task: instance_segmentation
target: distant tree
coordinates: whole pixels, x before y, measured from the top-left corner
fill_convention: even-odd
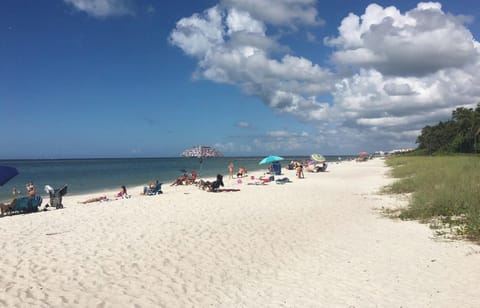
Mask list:
[[[479,142],[480,136],[480,128],[478,128],[475,134],[474,145],[475,149],[475,153],[478,153],[479,151],[479,146],[480,140]]]
[[[434,126],[425,126],[422,130],[416,141],[418,145],[418,149],[423,151],[427,154],[433,154],[439,152],[451,152],[474,153],[478,152],[478,138],[480,134],[480,102],[475,109],[462,107],[458,108],[452,112],[452,119],[445,122],[440,122]]]
[[[455,123],[456,121],[457,131],[457,136],[454,147],[455,152],[472,153],[474,152],[474,147],[475,125],[475,113],[473,109],[462,108],[458,108],[452,112],[452,118]]]

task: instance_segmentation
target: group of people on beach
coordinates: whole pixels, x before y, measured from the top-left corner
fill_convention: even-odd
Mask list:
[[[7,213],[11,213],[18,201],[19,196],[22,194],[15,186],[12,190],[12,193],[13,199],[11,202],[7,203],[0,203],[0,208],[1,216],[3,216]],[[40,207],[43,201],[42,197],[41,196],[36,194],[35,185],[32,183],[34,182],[30,182],[25,185],[26,191],[26,197],[24,198],[27,198],[36,204]]]
[[[290,170],[295,170],[296,172],[296,176],[299,178],[304,178],[304,169],[308,172],[314,172],[312,173],[322,172],[326,171],[328,165],[326,161],[316,163],[311,161],[300,161],[302,162],[295,161],[291,161],[287,166],[286,168]]]
[[[197,174],[196,170],[191,170],[189,176],[186,171],[182,171],[184,172],[171,184],[171,186],[186,185],[190,185],[195,183],[197,179]]]
[[[224,187],[223,176],[219,173],[214,181],[201,180],[197,180],[198,174],[195,170],[191,170],[189,175],[185,170],[182,170],[182,174],[175,179],[169,186],[189,185],[193,184],[203,190],[211,192],[218,191],[220,187]],[[142,194],[147,195],[152,193],[163,193],[158,187],[162,184],[157,180],[150,183],[144,187]],[[300,162],[292,162],[287,167],[287,169],[295,169],[297,178],[304,178],[303,167],[304,169],[304,164]],[[81,203],[86,203],[109,200],[106,195],[102,195],[102,196],[89,199]],[[248,176],[247,169],[244,167],[240,167],[236,175],[239,180],[243,177]],[[228,165],[229,178],[234,179],[234,165],[232,161]],[[129,194],[127,194],[125,186],[122,186],[122,191],[118,193],[115,197],[118,198]],[[265,183],[263,178],[261,183]],[[271,169],[270,171],[266,173],[271,173]]]
[[[130,196],[127,192],[126,186],[122,184],[121,189],[118,193],[113,196],[113,199],[108,198],[107,195],[103,195],[96,197],[90,198],[81,202],[80,203],[84,204],[96,202],[101,202],[113,200],[122,199],[126,199],[130,198]]]
[[[238,170],[237,175],[236,173],[237,178],[239,178],[247,176],[247,169],[244,167],[240,167]],[[234,178],[234,166],[233,162],[231,162],[228,164],[229,178],[232,179]]]
[[[218,174],[214,181],[198,180],[198,174],[195,170],[191,170],[189,174],[185,171],[171,183],[171,186],[186,185],[190,185],[194,184],[201,189],[208,191],[217,191],[219,188],[224,186],[222,174]],[[296,177],[300,178],[304,178],[304,168],[311,172],[325,171],[327,165],[325,161],[322,165],[316,165],[314,170],[309,170],[311,169],[307,162],[297,162],[293,161],[285,167],[288,169],[296,171]],[[87,199],[78,203],[86,204],[96,202],[101,202],[122,199],[126,199],[130,198],[125,185],[122,185],[119,192],[114,195],[110,198],[105,194]],[[142,195],[161,194],[161,184],[158,179],[144,186]],[[17,197],[21,192],[13,187],[12,194],[14,198],[12,202],[5,204],[0,204],[3,216],[4,212],[12,208],[15,204]],[[27,198],[42,198],[38,194],[37,196],[33,182],[29,182],[26,186]],[[241,178],[248,175],[246,167],[239,167],[236,175],[240,184]],[[231,161],[228,165],[229,178],[234,179],[234,165]],[[41,205],[41,199],[39,203]]]

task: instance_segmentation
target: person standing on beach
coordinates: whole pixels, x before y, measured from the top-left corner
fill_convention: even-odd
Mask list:
[[[16,189],[16,187],[14,187],[12,191],[12,194],[14,198],[21,193],[21,192]]]
[[[300,163],[297,163],[296,166],[296,174],[298,178],[304,178],[303,167],[304,166]]]
[[[229,172],[229,178],[231,179],[233,178],[234,166],[233,162],[230,162],[228,166]]]

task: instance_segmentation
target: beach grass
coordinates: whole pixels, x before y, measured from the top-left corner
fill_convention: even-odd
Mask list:
[[[480,155],[454,155],[452,156],[406,156],[394,157],[387,159],[387,164],[392,167],[391,175],[398,180],[391,185],[385,187],[384,191],[388,193],[412,193],[409,206],[402,210],[399,217],[403,219],[418,219],[422,221],[441,221],[444,226],[448,226],[457,233],[475,240],[480,240]]]

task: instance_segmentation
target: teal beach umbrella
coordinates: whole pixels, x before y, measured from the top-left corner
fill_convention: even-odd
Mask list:
[[[284,160],[284,158],[279,156],[271,155],[262,159],[259,163],[259,165],[264,164],[272,163],[278,161]]]

